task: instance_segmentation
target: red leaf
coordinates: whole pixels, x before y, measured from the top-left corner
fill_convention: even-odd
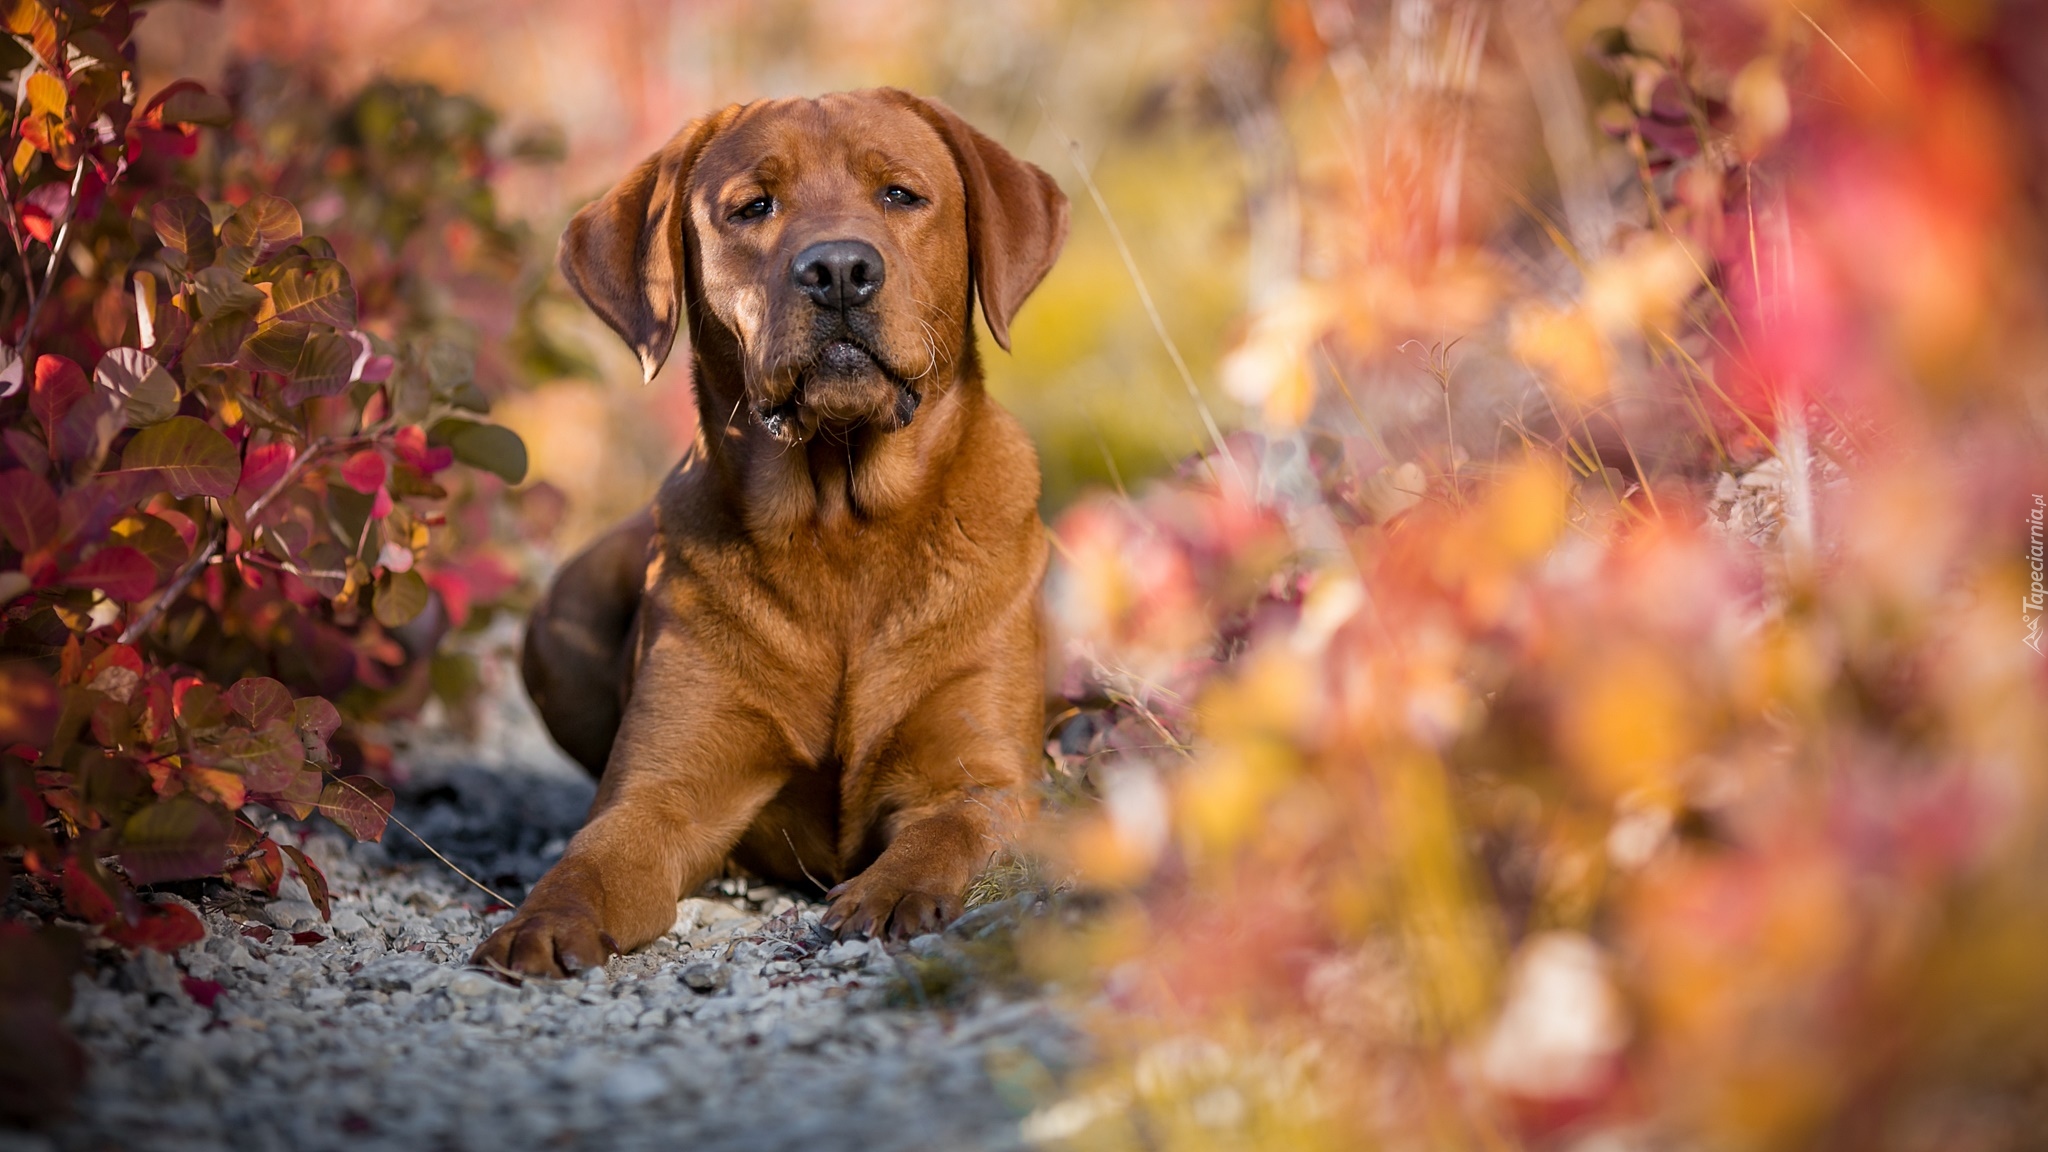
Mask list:
[[[273,442],[249,449],[244,459],[236,493],[243,500],[252,501],[268,492],[286,472],[296,456],[296,447],[287,442]]]
[[[325,941],[327,937],[318,931],[308,930],[291,933],[291,939],[294,944],[308,946]]]
[[[145,598],[155,590],[157,579],[157,568],[144,554],[134,548],[123,545],[101,548],[86,560],[63,575],[57,582],[65,586],[99,589],[115,600],[134,601]]]
[[[59,528],[59,505],[55,492],[43,477],[26,469],[15,469],[0,474],[0,536],[24,555],[38,551],[55,538]]]
[[[285,844],[281,850],[293,861],[299,876],[307,889],[309,897],[321,913],[323,921],[331,921],[331,902],[329,886],[323,872],[301,849]]]
[[[416,424],[399,429],[395,439],[395,449],[400,459],[416,468],[424,474],[431,475],[452,465],[454,458],[453,449],[447,446],[429,447],[425,431]]]
[[[273,897],[277,896],[283,873],[283,865],[278,844],[266,836],[244,853],[241,859],[226,873],[230,882],[245,889],[263,892]]]
[[[387,355],[372,355],[366,362],[360,376],[361,380],[372,383],[384,383],[389,379],[395,368],[395,359]]]
[[[314,812],[322,791],[323,771],[309,767],[299,772],[275,791],[251,796],[252,799],[296,820],[303,820]]]
[[[225,987],[217,981],[200,979],[195,977],[187,976],[180,978],[180,986],[193,1001],[203,1008],[212,1009]]]
[[[93,924],[104,924],[122,919],[117,899],[74,860],[66,865],[61,882],[66,910],[72,915]]]
[[[394,804],[393,794],[388,788],[367,776],[358,775],[334,780],[322,792],[317,809],[360,841],[376,841],[381,839]]]
[[[227,708],[217,687],[197,677],[188,676],[175,681],[172,691],[174,709],[179,722],[192,731],[203,731],[220,727],[227,720]]]
[[[294,713],[292,698],[289,691],[277,680],[267,677],[248,677],[239,681],[227,690],[225,697],[229,705],[255,728],[263,727],[273,720],[291,717]]]
[[[145,906],[139,919],[133,924],[108,926],[102,929],[108,938],[127,947],[145,947],[169,953],[205,938],[205,924],[188,908],[176,902]]]
[[[242,930],[241,935],[247,938],[251,938],[266,943],[274,936],[274,930],[267,926],[258,924],[246,926]]]
[[[239,765],[246,778],[249,791],[258,794],[272,794],[288,788],[302,769],[304,762],[304,745],[295,728],[281,717],[268,721],[255,731],[233,730],[215,746],[221,756]]]
[[[47,432],[53,432],[56,424],[90,390],[90,381],[77,364],[62,356],[44,355],[38,358],[29,403],[31,410],[44,425]]]
[[[333,705],[323,697],[309,696],[293,701],[294,723],[302,735],[324,741],[331,737],[341,724],[341,717]]]
[[[380,485],[375,490],[370,515],[372,519],[381,520],[388,516],[393,506],[393,500],[387,488]]]
[[[140,681],[144,673],[144,665],[140,655],[132,645],[116,643],[108,646],[86,665],[82,678],[87,685],[97,687],[96,683],[101,673],[112,668],[124,669],[135,674],[136,680]]]
[[[47,245],[51,243],[55,231],[56,219],[62,215],[70,200],[69,186],[63,180],[53,180],[29,192],[20,203],[20,214],[23,226],[35,239]]]
[[[372,448],[352,455],[341,468],[342,480],[357,492],[368,494],[375,493],[384,486],[387,473],[386,462],[382,454]]]

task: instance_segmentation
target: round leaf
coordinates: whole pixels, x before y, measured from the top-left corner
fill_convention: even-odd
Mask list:
[[[517,434],[502,426],[476,423],[464,420],[447,420],[435,427],[436,436],[450,447],[458,461],[497,475],[509,484],[518,484],[524,479],[528,468],[527,450]]]
[[[233,445],[222,433],[195,417],[177,416],[142,430],[128,443],[122,458],[122,470],[155,470],[177,497],[204,495],[224,499],[233,494],[240,476],[242,462]]]
[[[188,795],[178,795],[150,804],[129,817],[122,826],[120,859],[131,880],[139,884],[203,877],[220,872],[225,862],[229,823],[216,809]]]
[[[360,841],[375,841],[381,838],[393,807],[393,794],[387,787],[366,776],[358,775],[338,779],[328,784],[320,796],[317,809]]]
[[[302,222],[298,211],[289,201],[273,195],[257,194],[244,203],[221,228],[220,238],[223,245],[253,250],[255,262],[261,262],[299,240],[302,234]]]
[[[157,234],[168,253],[175,254],[176,258],[165,262],[182,267],[189,275],[207,267],[214,261],[217,250],[217,242],[210,213],[203,202],[193,197],[179,197],[162,201],[152,208],[151,220]]]
[[[376,586],[373,613],[378,622],[388,628],[397,628],[411,621],[426,607],[429,595],[428,586],[417,572],[410,571],[401,573],[388,573]]]
[[[102,355],[94,377],[100,386],[124,398],[127,424],[131,427],[145,427],[165,421],[177,413],[180,397],[178,384],[156,359],[146,352],[136,348],[115,348]]]
[[[315,260],[302,269],[287,269],[273,282],[271,296],[280,320],[324,323],[339,328],[354,328],[357,316],[356,297],[346,269],[335,260]]]

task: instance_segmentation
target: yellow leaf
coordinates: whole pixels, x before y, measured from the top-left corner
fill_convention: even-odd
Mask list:
[[[54,117],[62,117],[68,104],[68,93],[63,82],[47,72],[36,72],[26,82],[26,93],[28,104],[33,112]]]

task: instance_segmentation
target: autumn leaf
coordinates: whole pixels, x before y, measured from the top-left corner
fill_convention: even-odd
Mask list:
[[[157,424],[177,414],[181,392],[176,381],[155,358],[145,351],[133,348],[115,348],[103,354],[94,377],[98,384],[123,398],[127,425],[139,428]]]
[[[317,322],[346,330],[356,325],[356,296],[347,271],[337,260],[313,260],[302,269],[287,269],[272,284],[271,297],[280,320]]]
[[[377,841],[381,839],[393,808],[394,796],[388,788],[367,776],[356,775],[332,780],[323,790],[316,808],[359,841]]]
[[[301,850],[291,845],[281,845],[282,851],[293,863],[300,878],[305,885],[311,900],[320,911],[323,921],[331,921],[331,902],[328,883],[321,869]]]
[[[221,872],[227,847],[228,821],[216,808],[187,795],[168,797],[133,814],[121,825],[119,857],[126,874],[138,885],[213,875]]]
[[[293,715],[293,702],[290,692],[277,680],[267,677],[249,677],[239,681],[227,690],[225,698],[229,705],[254,728],[262,728],[274,720],[283,719]]]
[[[217,242],[209,211],[203,202],[193,197],[178,197],[160,201],[151,210],[151,223],[166,252],[165,262],[190,275],[207,268],[215,258]]]
[[[177,497],[204,495],[225,499],[233,494],[241,472],[241,461],[232,443],[217,430],[195,417],[177,416],[141,431],[130,441],[122,457],[123,471],[155,470]]]

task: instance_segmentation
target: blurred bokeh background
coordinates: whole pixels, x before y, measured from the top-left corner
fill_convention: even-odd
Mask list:
[[[473,100],[496,116],[487,143],[498,154],[490,183],[505,219],[527,228],[528,276],[543,274],[565,219],[692,118],[734,101],[888,84],[938,97],[1061,181],[1075,200],[1072,237],[1061,261],[1018,322],[1012,356],[990,356],[991,387],[1030,427],[1046,460],[1046,507],[1060,508],[1088,483],[1132,482],[1197,449],[1206,437],[1185,381],[1146,313],[1107,224],[1079,175],[1091,171],[1197,388],[1216,397],[1214,365],[1248,300],[1295,275],[1299,254],[1295,169],[1273,117],[1275,88],[1287,82],[1270,26],[1240,4],[1002,0],[985,4],[540,2],[375,2],[339,5],[291,0],[231,0],[218,6],[178,2],[153,8],[137,36],[147,75],[195,77],[217,89],[270,85],[338,106],[374,78],[421,83]],[[645,499],[693,431],[685,357],[676,357],[652,387],[643,388],[624,349],[559,290],[536,304],[579,357],[526,373],[545,386],[502,404],[497,414],[528,441],[535,475],[571,497],[561,542],[571,546]],[[506,300],[482,290],[473,317],[490,332],[506,331]]]
[[[1015,356],[990,356],[991,386],[1038,440],[1062,559],[1048,587],[1070,703],[1048,738],[1054,821],[1021,874],[1087,896],[1087,916],[1022,940],[1020,964],[1076,987],[1101,1020],[1102,1066],[1035,1099],[1028,1135],[1101,1148],[2038,1148],[2048,1123],[2040,1013],[2048,1004],[2048,695],[2039,524],[2047,480],[2042,39],[2036,5],[1872,0],[1206,0],[740,3],[229,0],[153,7],[139,38],[150,77],[196,76],[230,97],[238,116],[223,187],[296,187],[355,268],[383,234],[429,251],[385,286],[478,353],[477,382],[532,449],[533,475],[510,504],[531,536],[566,548],[643,502],[693,431],[683,357],[651,386],[548,272],[562,221],[689,118],[733,100],[889,83],[939,97],[1060,180],[1075,204],[1068,251],[1013,328]]]

